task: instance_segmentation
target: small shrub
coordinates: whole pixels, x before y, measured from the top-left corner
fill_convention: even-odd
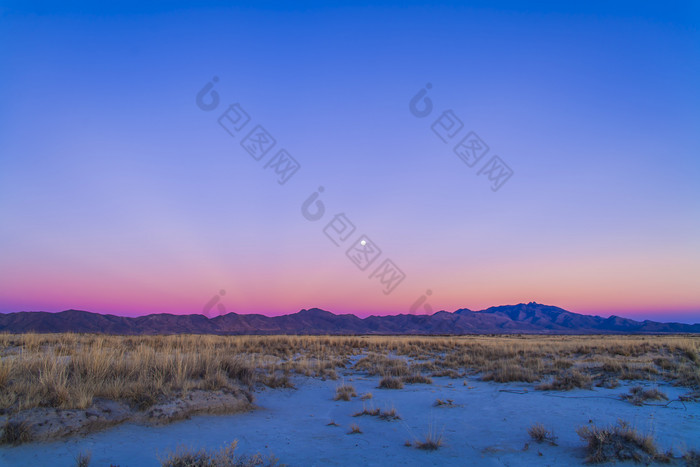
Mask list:
[[[366,400],[374,398],[371,392],[367,392],[369,393],[366,393],[361,396],[361,400]]]
[[[352,397],[356,397],[357,395],[355,388],[351,385],[345,384],[336,388],[336,392],[334,400],[350,401]]]
[[[379,384],[379,388],[388,389],[402,389],[404,386],[402,381],[398,378],[389,376],[384,376],[381,380]]]
[[[539,443],[546,441],[555,446],[557,437],[555,436],[553,431],[545,428],[545,426],[539,423],[537,423],[529,427],[527,431],[531,438]]]

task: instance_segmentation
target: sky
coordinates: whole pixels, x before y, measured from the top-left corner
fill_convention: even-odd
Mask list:
[[[0,312],[77,309],[130,316],[154,313],[261,313],[277,316],[316,306],[336,313],[375,314],[426,313],[536,301],[584,314],[700,323],[700,4],[694,1],[662,2],[272,2],[68,2],[0,1]]]

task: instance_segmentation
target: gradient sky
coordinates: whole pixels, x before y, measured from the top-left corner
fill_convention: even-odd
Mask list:
[[[226,6],[218,2],[168,2],[168,7],[137,3],[0,1],[0,311],[81,309],[130,316],[157,312],[198,313],[221,288],[226,311],[282,314],[312,307],[361,315],[404,313],[428,290],[432,311],[536,301],[583,313],[690,322],[700,322],[700,7],[698,2],[471,2],[427,4],[415,2],[310,2],[252,2]],[[465,123],[461,135],[474,130],[491,149],[474,169],[464,164],[430,128],[446,109]],[[239,143],[259,123],[278,141],[266,158],[256,162]],[[383,250],[380,258],[362,272],[344,253],[364,233]],[[282,147],[302,165],[284,186],[264,164]],[[496,193],[479,169],[492,155],[499,155],[515,173]],[[322,231],[337,213],[344,213],[358,228],[343,247],[335,246]],[[232,138],[216,121],[235,102],[252,117],[242,133]],[[406,277],[388,296],[370,272],[390,258]],[[409,100],[428,83],[434,111],[423,119],[409,113]],[[316,222],[302,217],[301,204],[321,185],[325,216]],[[219,107],[205,112],[195,104],[195,95],[216,75]]]

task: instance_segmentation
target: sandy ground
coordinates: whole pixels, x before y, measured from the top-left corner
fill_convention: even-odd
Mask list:
[[[258,410],[241,414],[200,416],[162,426],[149,426],[127,423],[99,432],[63,440],[0,448],[0,466],[70,466],[79,452],[91,451],[93,465],[156,466],[160,456],[180,445],[211,449],[219,448],[238,438],[240,454],[273,453],[284,463],[291,466],[328,465],[358,466],[415,465],[500,465],[525,466],[582,464],[585,456],[584,446],[574,429],[591,421],[599,426],[625,419],[643,433],[653,433],[661,449],[673,448],[676,455],[689,449],[700,450],[700,403],[675,403],[665,406],[635,406],[618,398],[632,386],[624,384],[614,389],[577,390],[565,392],[534,391],[534,385],[487,383],[474,378],[463,379],[433,378],[434,384],[407,385],[401,390],[377,389],[379,379],[346,372],[337,382],[298,377],[293,380],[298,389],[267,389],[256,394]],[[437,451],[428,452],[404,446],[406,440],[420,439],[430,430],[443,434],[444,446]],[[536,422],[542,423],[558,436],[558,446],[531,442],[526,429]],[[370,391],[374,396],[371,400],[333,401],[335,388],[344,382],[352,384],[360,395]],[[385,409],[395,407],[402,420],[384,421],[369,416],[351,417],[364,407]],[[673,400],[688,390],[660,384],[659,388]],[[454,400],[455,407],[437,407],[433,405],[437,398]],[[363,434],[347,434],[351,423],[359,424]],[[326,426],[332,420],[341,426]]]

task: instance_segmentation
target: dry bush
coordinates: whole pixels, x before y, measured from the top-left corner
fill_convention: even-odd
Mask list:
[[[401,379],[390,376],[386,376],[381,379],[378,387],[385,389],[401,389],[404,387],[403,383]]]
[[[540,423],[536,423],[529,427],[527,431],[531,438],[537,442],[540,443],[547,441],[552,445],[556,445],[556,440],[557,438],[554,434],[553,430],[548,430],[545,426]]]
[[[618,421],[617,425],[601,428],[594,425],[577,428],[577,433],[587,444],[588,456],[585,461],[592,463],[599,463],[617,460],[631,460],[648,464],[657,461],[663,461],[667,459],[666,455],[660,454],[653,438],[648,435],[642,435],[623,421]]]
[[[339,400],[350,401],[352,397],[356,397],[357,395],[355,388],[351,385],[345,384],[336,388],[336,392],[334,400]]]

